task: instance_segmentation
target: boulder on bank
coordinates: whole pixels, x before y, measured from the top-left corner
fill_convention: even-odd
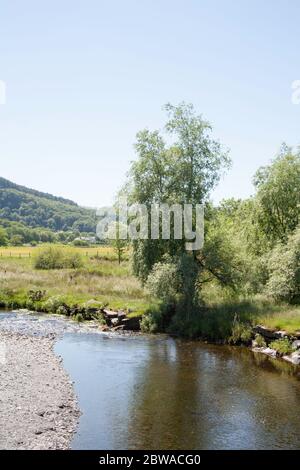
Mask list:
[[[128,330],[135,331],[140,331],[140,321],[139,317],[128,317],[125,311],[114,311],[103,309],[103,316],[105,320],[108,327],[112,328],[116,331],[123,330],[130,331]]]
[[[281,339],[288,336],[286,332],[284,331],[278,331],[259,325],[258,325],[253,328],[254,333],[259,334],[265,338],[265,339],[270,340],[277,339]]]
[[[292,343],[292,348],[296,350],[299,349],[300,349],[300,340],[294,340]]]
[[[254,347],[253,346],[252,351],[257,352],[259,352],[267,355],[274,358],[278,355],[277,354],[276,350],[272,349],[268,347]]]
[[[296,365],[299,365],[300,363],[300,352],[299,350],[294,352],[290,355],[286,355],[282,358]]]

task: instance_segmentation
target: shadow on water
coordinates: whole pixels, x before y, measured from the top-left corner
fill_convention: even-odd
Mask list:
[[[78,431],[73,441],[72,449],[239,449],[300,448],[300,421],[298,415],[300,404],[300,382],[297,376],[297,369],[289,364],[240,348],[208,345],[196,342],[186,342],[164,337],[110,337],[102,335],[68,333],[56,343],[55,351],[63,357],[64,365],[74,381],[82,412]]]

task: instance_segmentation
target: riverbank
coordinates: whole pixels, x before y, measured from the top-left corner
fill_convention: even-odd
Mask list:
[[[150,333],[162,332],[190,339],[202,339],[207,341],[234,344],[249,342],[253,337],[252,328],[259,324],[271,329],[286,331],[288,335],[295,336],[300,330],[300,306],[276,302],[262,295],[248,296],[240,296],[222,289],[217,283],[208,283],[202,288],[203,308],[194,315],[185,316],[183,311],[176,315],[149,294],[132,274],[130,261],[126,257],[120,265],[112,247],[99,248],[95,251],[76,250],[71,247],[53,246],[67,254],[82,254],[83,266],[77,269],[36,269],[34,263],[38,247],[32,248],[30,253],[26,252],[25,247],[14,248],[10,247],[0,253],[0,309],[27,309],[31,311],[65,315],[78,321],[91,320],[98,322],[104,329],[137,330],[140,325],[143,332]]]
[[[0,449],[22,449],[61,450],[69,448],[71,440],[76,429],[80,414],[75,394],[69,377],[62,367],[60,359],[54,354],[53,347],[55,342],[54,337],[35,336],[0,330]]]

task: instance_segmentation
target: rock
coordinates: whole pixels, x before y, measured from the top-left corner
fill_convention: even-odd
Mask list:
[[[105,309],[103,311],[105,317],[109,319],[116,318],[118,317],[118,312]]]
[[[116,327],[119,326],[120,322],[119,318],[113,318],[110,320],[112,327]]]
[[[123,331],[124,329],[124,325],[119,325],[115,327],[114,326],[113,331]]]
[[[286,331],[282,330],[283,331],[276,331],[275,334],[278,335],[279,338],[284,338],[289,336],[287,335]]]
[[[286,332],[282,331],[276,331],[265,327],[260,325],[258,325],[253,328],[254,333],[259,334],[265,338],[270,339],[280,339],[287,335]]]
[[[139,331],[140,329],[140,318],[138,317],[134,317],[130,318],[127,318],[122,321],[122,325],[124,325],[124,330]]]
[[[300,351],[296,351],[289,355],[283,356],[283,360],[284,359],[296,365],[299,365],[300,363]]]
[[[300,349],[300,340],[295,340],[294,342],[293,340],[292,347],[294,349]]]
[[[119,311],[118,314],[118,319],[121,320],[126,318],[127,314],[125,312],[121,311]]]
[[[267,355],[271,357],[276,357],[277,355],[277,354],[276,350],[272,349],[268,347],[266,348],[260,348],[262,353]]]

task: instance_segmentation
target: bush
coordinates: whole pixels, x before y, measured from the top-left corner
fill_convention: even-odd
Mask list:
[[[57,308],[56,313],[60,315],[68,316],[69,312],[67,307],[63,305],[61,305]]]
[[[227,341],[231,344],[248,344],[250,341],[253,335],[252,326],[248,323],[242,323],[236,315],[233,321],[231,335]]]
[[[63,297],[59,296],[52,296],[45,302],[43,308],[44,306],[45,311],[51,313],[58,313],[62,310],[58,310],[62,307],[66,308],[66,305],[64,300]]]
[[[255,339],[256,346],[259,347],[265,348],[267,345],[265,340],[263,336],[259,334],[256,334]]]
[[[144,314],[140,322],[140,327],[142,332],[145,333],[156,333],[160,331],[161,331],[161,316],[159,312],[154,312],[152,313]]]
[[[62,268],[76,269],[82,267],[83,263],[82,258],[79,253],[65,253],[61,250],[56,248],[51,247],[40,251],[35,258],[34,263],[34,267],[37,269],[42,269],[46,270],[55,269],[64,269]]]
[[[75,315],[75,322],[76,320],[79,324],[80,323],[84,321],[84,318],[82,314],[80,313],[79,313]]]
[[[140,327],[142,332],[146,333],[150,333],[165,332],[168,328],[171,322],[175,312],[175,306],[172,304],[162,304],[158,307],[152,307],[151,310],[144,314],[140,322]]]
[[[286,245],[280,243],[271,253],[268,263],[269,278],[266,287],[267,293],[275,299],[295,303],[299,303],[300,299],[300,226],[293,235],[289,239]]]
[[[64,267],[66,268],[77,269],[83,266],[83,261],[81,255],[78,253],[71,253],[73,254],[68,254],[65,258]]]
[[[31,290],[29,291],[28,292],[28,297],[30,301],[35,302],[39,302],[45,299],[46,291],[44,290]]]
[[[290,354],[295,350],[293,349],[291,341],[287,338],[283,338],[285,339],[280,339],[272,341],[269,345],[270,348],[276,350],[276,351],[279,355],[283,355]]]
[[[148,277],[146,284],[146,287],[152,295],[160,299],[166,303],[173,301],[176,297],[179,282],[178,275],[178,269],[176,264],[171,261],[161,262],[155,264],[151,272]]]
[[[85,240],[79,239],[78,238],[73,241],[73,245],[77,247],[89,247],[89,243]]]

